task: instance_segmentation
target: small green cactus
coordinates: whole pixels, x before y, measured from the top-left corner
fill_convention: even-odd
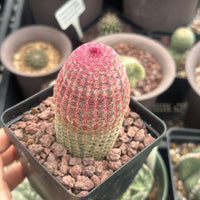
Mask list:
[[[28,66],[35,69],[39,69],[44,67],[48,64],[49,58],[48,60],[48,56],[43,50],[37,49],[33,49],[31,50],[26,54],[25,59],[26,62]]]
[[[199,194],[200,194],[198,191],[199,191],[200,187],[200,169],[198,169],[198,170],[191,174],[191,176],[190,176],[185,180],[183,184],[184,184],[184,187],[186,191],[189,195],[187,196],[189,196],[191,200],[199,200],[200,198]],[[195,197],[199,196],[198,197],[198,198]]]
[[[106,35],[119,32],[121,31],[121,25],[120,21],[116,15],[112,13],[108,12],[110,13],[108,13],[99,21],[98,26],[99,31],[99,35]]]
[[[171,42],[170,47],[176,51],[180,53],[182,53],[188,50],[192,47],[195,42],[195,35],[192,29],[188,27],[178,27],[173,33],[171,38]]]
[[[129,56],[125,56],[121,55],[120,57],[122,61],[125,66],[130,83],[131,87],[135,87],[137,79],[138,80],[143,80],[145,78],[146,74],[144,66],[136,59],[133,57]]]
[[[199,151],[194,150],[194,151],[185,155],[184,155],[180,158],[178,164],[177,162],[178,175],[180,179],[183,183],[186,193],[187,191],[188,197],[192,200],[200,200],[200,159],[200,155]]]

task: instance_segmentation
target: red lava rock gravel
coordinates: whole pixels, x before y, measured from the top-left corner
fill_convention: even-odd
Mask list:
[[[53,97],[49,97],[40,104],[38,108],[32,108],[32,112],[25,112],[22,117],[22,120],[12,124],[10,128],[22,142],[53,176],[59,180],[68,190],[76,195],[82,196],[86,194],[96,186],[99,184],[128,161],[140,151],[151,143],[154,139],[148,132],[143,122],[138,114],[130,110],[126,113],[124,121],[117,140],[113,148],[107,155],[104,160],[95,160],[92,158],[80,158],[72,157],[67,154],[67,149],[56,141],[55,137],[54,120],[54,116],[55,106],[53,101]]]

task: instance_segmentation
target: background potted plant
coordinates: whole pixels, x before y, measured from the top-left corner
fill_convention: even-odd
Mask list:
[[[170,128],[167,132],[167,145],[169,162],[170,166],[170,170],[172,185],[174,199],[184,199],[182,198],[191,199],[199,199],[200,195],[199,194],[199,184],[198,180],[200,179],[199,174],[200,158],[199,154],[200,150],[200,142],[199,138],[200,132],[198,129],[184,128]]]
[[[8,71],[12,72],[16,77],[24,97],[28,97],[32,95],[42,89],[42,85],[56,78],[58,72],[62,66],[66,59],[72,51],[72,44],[69,38],[63,33],[57,29],[46,26],[33,26],[35,25],[22,28],[14,32],[8,36],[3,42],[1,48],[1,60],[4,65]],[[25,47],[20,53],[16,54],[17,51],[24,46],[31,43],[30,45]],[[27,66],[26,70],[30,69],[29,71],[25,71],[20,68],[22,65]],[[15,60],[18,64],[17,66],[14,64]],[[39,44],[33,44],[35,42],[39,42]]]
[[[188,105],[188,95],[190,92],[190,85],[186,76],[186,68],[185,70],[186,61],[189,51],[195,44],[196,38],[194,31],[188,26],[180,27],[174,30],[172,34],[152,33],[152,37],[160,42],[165,46],[173,58],[175,62],[176,66],[176,76],[174,81],[170,88],[165,92],[159,96],[158,103],[155,108],[155,112],[166,121],[169,127],[178,126],[184,126],[184,120],[186,112]],[[163,113],[163,109],[169,109],[167,113]],[[169,116],[170,112],[172,119],[169,120]],[[161,112],[159,113],[156,112]]]
[[[52,94],[52,86],[8,110],[2,116],[2,120],[4,124],[6,133],[8,134],[19,153],[20,159],[31,184],[42,197],[48,199],[86,199],[90,198],[105,199],[113,199],[119,197],[125,191],[151,151],[161,140],[164,135],[166,128],[165,124],[151,112],[135,101],[131,98],[130,105],[130,110],[134,108],[134,112],[130,111],[126,112],[117,112],[121,109],[126,111],[130,99],[128,94],[129,88],[126,71],[117,53],[104,44],[98,43],[90,43],[81,46],[70,55],[59,74],[54,87],[54,92],[55,104],[53,103]],[[96,163],[99,171],[100,160],[95,162],[94,158],[101,159],[105,154],[107,159],[111,159],[107,165],[113,167],[114,173],[107,172],[100,184],[93,188],[94,183],[90,178],[84,177],[83,185],[79,182],[87,171],[81,171],[80,161],[87,168],[86,161]],[[136,155],[130,159],[125,159],[123,163],[115,149],[122,141],[127,142],[127,136],[120,135],[127,133],[122,130],[116,129],[122,122],[123,116],[126,121],[123,121],[123,126],[129,126],[135,123],[141,131],[135,139],[133,130],[134,126],[129,130],[129,137],[134,137],[133,148],[137,146],[138,150],[124,151],[131,153],[128,157]],[[64,168],[59,172],[58,165],[52,164],[53,152],[57,158],[63,163],[64,155],[69,168]],[[35,123],[46,125],[43,134],[36,138],[38,131],[32,127]],[[118,144],[106,155],[118,134],[119,136]],[[50,146],[51,151],[38,149],[38,145]],[[72,175],[70,179],[75,178],[75,182],[71,185],[74,181],[67,181],[70,176],[64,177],[67,170]],[[117,89],[119,96],[107,95],[115,89]],[[55,136],[54,125],[54,114],[55,116],[56,141],[51,137]],[[47,154],[47,161],[41,160],[45,158],[41,151]],[[30,126],[22,126],[27,119]],[[45,142],[48,141],[42,136],[50,138],[50,144]],[[95,80],[100,78],[102,80],[96,84]],[[94,157],[89,159],[80,157],[88,156]],[[107,128],[107,123],[115,125]],[[86,187],[90,187],[89,191],[85,191]],[[137,138],[142,142],[137,143],[136,138]],[[89,147],[97,145],[95,149]],[[108,64],[111,67],[104,69]],[[102,166],[101,172],[106,169]],[[34,138],[33,135],[33,130],[36,134]],[[101,64],[97,68],[97,62]],[[102,123],[106,126],[101,128]],[[99,106],[105,109],[98,109]],[[72,157],[70,154],[79,157]],[[103,142],[105,138],[108,142]],[[71,153],[66,155],[66,151]],[[82,137],[76,137],[77,134]],[[85,91],[85,95],[81,95]],[[108,108],[112,105],[112,109]],[[90,124],[90,128],[86,127]],[[90,145],[86,145],[88,141]]]
[[[151,2],[147,0],[140,1],[134,0],[124,0],[123,3],[123,8],[125,16],[134,23],[141,27],[147,32],[165,32],[170,33],[176,29],[177,28],[181,26],[187,25],[193,18],[198,4],[198,0],[186,1],[188,0],[180,1],[182,2],[175,0],[163,1],[155,0],[151,1]]]
[[[200,42],[197,42],[189,52],[186,61],[185,69],[186,71],[186,76],[191,88],[188,97],[188,107],[186,112],[185,121],[185,126],[191,128],[200,128],[199,122],[198,120],[200,116],[199,112],[200,112],[199,106],[200,100],[200,93],[199,78],[199,74],[198,70],[200,62],[200,56],[199,58],[200,48]]]

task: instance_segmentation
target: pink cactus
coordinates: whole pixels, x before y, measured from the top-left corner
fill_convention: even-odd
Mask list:
[[[91,42],[82,45],[72,52],[59,73],[54,88],[54,96],[56,108],[56,114],[55,124],[57,141],[65,145],[72,156],[81,157],[93,157],[97,159],[103,158],[113,146],[116,140],[122,125],[124,115],[129,105],[130,97],[130,85],[125,68],[116,52],[110,47],[101,43]]]

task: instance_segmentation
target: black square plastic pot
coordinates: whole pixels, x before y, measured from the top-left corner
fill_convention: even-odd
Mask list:
[[[18,121],[22,118],[22,114],[26,111],[30,111],[32,107],[36,107],[44,100],[48,97],[53,95],[53,86],[40,92],[16,105],[6,110],[2,115],[2,120],[4,127],[5,131],[8,135],[18,152],[20,161],[21,161],[25,172],[33,188],[46,200],[110,200],[114,200],[123,194],[132,181],[135,176],[142,165],[153,148],[159,144],[162,140],[166,132],[166,127],[165,123],[156,116],[154,114],[139,103],[131,98],[130,104],[130,108],[139,114],[141,118],[144,122],[149,132],[155,139],[150,145],[145,148],[120,168],[117,170],[100,184],[92,190],[86,195],[82,196],[77,196],[67,191],[67,189],[42,166],[39,162],[30,152],[18,139],[15,135],[10,129],[10,125]]]
[[[177,195],[177,193],[176,184],[174,180],[174,169],[171,156],[170,154],[171,144],[172,142],[175,143],[179,144],[183,143],[187,143],[191,142],[194,143],[198,143],[200,146],[200,131],[199,129],[183,128],[170,128],[167,132],[166,134],[167,138],[168,157],[169,159],[170,173],[172,185],[173,193],[174,200],[178,200]]]

